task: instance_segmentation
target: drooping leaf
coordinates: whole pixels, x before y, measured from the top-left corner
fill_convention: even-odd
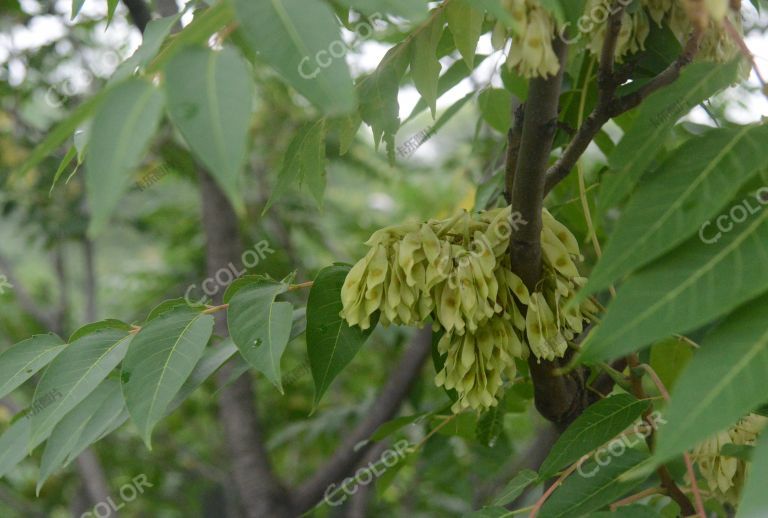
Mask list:
[[[543,506],[538,516],[542,518],[551,518],[583,516],[613,502],[629,492],[643,482],[642,478],[626,481],[620,481],[619,476],[648,458],[648,453],[627,448],[622,454],[609,456],[610,462],[602,461],[606,465],[599,465],[593,460],[585,462],[578,471],[564,481],[563,485],[555,490]]]
[[[86,189],[92,218],[89,229],[92,236],[104,229],[123,194],[127,191],[131,181],[130,175],[143,157],[144,152],[156,129],[162,112],[163,96],[151,83],[141,79],[130,79],[111,90],[94,119],[85,159],[86,173]]]
[[[119,0],[107,0],[108,9],[107,12],[107,26],[109,26],[114,16],[115,11],[117,7],[118,3]]]
[[[624,355],[675,333],[683,334],[729,312],[743,302],[759,295],[768,289],[768,223],[768,210],[763,210],[745,220],[715,243],[709,244],[693,238],[659,260],[633,275],[623,284],[600,324],[587,338],[580,354],[582,360],[591,361]]]
[[[77,16],[82,8],[85,2],[85,0],[72,0],[71,15],[70,20],[74,20]]]
[[[215,347],[206,348],[203,354],[194,369],[175,396],[172,402],[168,405],[167,414],[169,414],[185,401],[192,393],[229,360],[236,354],[237,348],[231,338],[227,338],[222,343]]]
[[[64,467],[78,457],[84,450],[122,425],[129,417],[119,382],[113,381],[116,389],[112,389],[112,380],[108,379],[104,383],[110,382],[110,388],[109,393],[102,404],[79,433],[73,446],[65,461]]]
[[[507,90],[498,88],[490,88],[481,92],[478,98],[478,104],[483,118],[490,126],[504,135],[508,132],[512,122],[511,118],[512,104],[512,96]]]
[[[584,455],[606,443],[632,425],[649,406],[647,401],[638,400],[627,394],[619,394],[602,400],[590,406],[568,427],[555,444],[542,464],[539,471],[543,480],[550,477],[562,469],[577,461]]]
[[[48,437],[47,436],[41,437],[34,443],[29,443],[30,431],[30,420],[26,417],[22,417],[11,424],[0,437],[0,479],[8,474],[27,456],[28,452],[32,450]]]
[[[521,471],[511,480],[507,484],[499,493],[490,505],[502,507],[511,503],[519,497],[527,487],[536,482],[539,478],[538,474],[534,471],[527,469]]]
[[[472,6],[469,0],[453,0],[445,5],[446,20],[449,28],[452,34],[457,48],[470,70],[474,69],[474,59],[478,41],[482,32],[482,27],[484,19],[484,12]]]
[[[321,119],[313,123],[309,123],[299,130],[297,134],[291,142],[285,155],[283,163],[278,174],[277,182],[262,212],[265,213],[275,201],[285,195],[289,190],[295,186],[301,187],[305,183],[319,206],[322,206],[326,182],[325,159],[325,121]]]
[[[482,413],[477,422],[475,433],[479,443],[487,447],[493,447],[503,432],[503,422],[505,409],[503,401]]]
[[[13,174],[19,176],[23,175],[53,153],[64,141],[72,136],[76,129],[92,115],[111,92],[111,88],[104,88],[96,94],[80,105],[65,119],[57,124],[52,130],[48,131],[46,136],[43,140],[32,152],[29,156]]]
[[[315,387],[315,408],[333,380],[352,360],[376,326],[376,320],[372,318],[371,327],[364,331],[357,326],[350,327],[339,315],[342,308],[341,295],[341,288],[349,270],[349,266],[335,265],[323,269],[318,274],[310,291],[307,309],[307,351]]]
[[[603,177],[599,200],[599,204],[603,209],[613,207],[632,191],[640,178],[651,164],[655,156],[655,151],[659,149],[677,120],[691,109],[720,90],[727,87],[735,80],[738,62],[734,61],[725,66],[718,63],[701,62],[692,64],[684,69],[676,82],[648,96],[639,107],[637,117],[632,127],[623,137],[609,158],[610,169]]]
[[[166,38],[175,24],[179,21],[180,15],[176,15],[149,21],[142,35],[142,42],[135,52],[122,63],[118,66],[109,82],[112,84],[123,80],[134,74],[139,69],[144,69],[157,54]]]
[[[650,364],[664,385],[668,390],[672,390],[682,372],[694,354],[694,349],[690,344],[679,338],[671,338],[658,342],[651,347]]]
[[[395,152],[394,138],[400,126],[398,95],[400,82],[408,67],[410,51],[407,42],[401,42],[387,52],[375,71],[369,75],[365,76],[357,82],[356,88],[360,102],[360,113],[363,120],[371,127],[375,144],[377,148],[382,140],[387,144],[387,151],[390,161],[394,162]]]
[[[425,100],[430,108],[433,118],[435,117],[439,75],[441,70],[441,66],[437,56],[437,49],[443,30],[444,19],[442,15],[437,15],[432,18],[427,26],[418,31],[411,46],[411,73],[415,87]]]
[[[40,490],[48,478],[56,471],[65,465],[67,459],[74,448],[79,438],[91,420],[108,400],[113,404],[122,401],[122,397],[120,393],[120,384],[115,380],[107,379],[95,390],[75,407],[56,425],[47,441],[43,452],[39,475],[37,480],[36,493],[39,497]]]
[[[292,325],[293,307],[289,302],[276,302],[275,298],[287,290],[288,284],[264,279],[259,279],[239,287],[230,300],[227,315],[227,321],[231,337],[245,359],[255,368],[262,373],[283,393],[280,362],[289,340]]]
[[[622,214],[600,260],[590,275],[588,284],[582,291],[582,297],[593,293],[656,259],[700,230],[703,222],[715,216],[737,193],[742,185],[768,162],[768,147],[763,144],[768,138],[768,125],[742,127],[737,129],[719,129],[689,140],[640,185]]]
[[[765,385],[765,374],[768,370],[768,333],[765,324],[768,319],[768,297],[764,296],[748,303],[735,311],[705,338],[700,348],[680,377],[672,393],[672,401],[663,415],[668,422],[659,432],[656,458],[662,462],[692,447],[697,443],[733,424],[741,417],[768,400],[768,390]]]
[[[65,348],[46,368],[36,388],[32,406],[36,411],[31,414],[31,430],[29,443],[31,448],[46,438],[61,419],[96,388],[119,363],[124,357],[133,336],[120,329],[104,328],[83,336],[69,343]]]
[[[49,191],[49,195],[51,194],[57,182],[60,177],[77,155],[77,149],[73,144],[69,149],[60,163],[55,174]]]
[[[168,111],[174,124],[182,134],[192,150],[206,166],[238,212],[243,210],[241,173],[246,156],[246,146],[251,117],[252,93],[254,88],[248,64],[232,47],[225,46],[221,51],[214,51],[205,47],[189,47],[176,54],[166,66],[166,92]]]
[[[145,325],[133,340],[123,363],[121,376],[123,392],[128,410],[148,448],[151,449],[151,432],[155,425],[164,415],[168,406],[191,373],[202,354],[213,330],[213,317],[186,307],[179,307],[162,314]]]
[[[0,354],[0,398],[2,398],[22,384],[50,362],[64,349],[63,341],[58,336],[51,334],[36,335],[13,346]]]
[[[346,48],[340,33],[338,24],[330,7],[320,0],[272,0],[266,1],[234,0],[235,11],[246,39],[254,51],[271,66],[296,90],[327,114],[340,114],[351,112],[355,106],[355,94],[349,70],[345,60]]]

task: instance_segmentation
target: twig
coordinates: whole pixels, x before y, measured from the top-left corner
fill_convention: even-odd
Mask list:
[[[660,493],[661,489],[656,487],[652,487],[644,490],[638,493],[617,501],[610,505],[610,509],[613,513],[617,508],[631,504],[648,496]]]
[[[598,103],[579,129],[561,156],[546,173],[545,193],[549,193],[556,185],[566,177],[597,134],[607,121],[637,106],[647,97],[654,92],[674,82],[679,76],[683,68],[691,63],[699,48],[702,36],[701,32],[695,30],[691,35],[683,51],[677,59],[651,80],[636,91],[618,98],[606,96],[604,92],[600,95]]]
[[[577,469],[581,464],[584,461],[589,457],[589,453],[580,459],[563,472],[557,480],[553,484],[549,486],[533,507],[529,515],[529,518],[535,518],[543,505],[552,493],[563,483],[565,479]]]
[[[687,472],[691,482],[691,489],[695,502],[697,515],[701,518],[706,518],[706,513],[704,508],[703,501],[698,485],[695,472],[689,455],[686,451],[683,456],[686,466]],[[657,374],[649,364],[642,364],[638,366],[646,371],[649,375],[666,401],[670,402],[670,394]]]

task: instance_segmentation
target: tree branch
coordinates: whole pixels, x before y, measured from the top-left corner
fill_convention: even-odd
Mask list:
[[[643,100],[656,91],[676,81],[684,67],[691,63],[699,48],[702,35],[700,31],[693,31],[683,51],[677,59],[650,81],[634,92],[618,98],[614,97],[613,92],[607,96],[602,85],[598,103],[579,129],[576,135],[566,148],[562,155],[546,173],[545,193],[549,193],[552,189],[568,175],[593,139],[608,120],[632,109],[641,104]],[[614,76],[611,81],[615,86],[619,83]],[[601,65],[601,76],[605,73],[605,68]],[[608,31],[607,36],[612,32]]]
[[[513,267],[524,282],[530,291],[534,291],[541,274],[541,255],[540,236],[542,229],[542,215],[544,192],[544,176],[557,126],[559,101],[567,47],[560,39],[554,39],[553,45],[560,62],[558,74],[548,78],[535,78],[530,81],[529,96],[524,108],[521,143],[522,152],[518,157],[514,175],[511,197],[512,212],[521,214],[524,224],[515,228],[511,235],[510,252]]]
[[[409,348],[403,353],[401,359],[365,417],[344,439],[327,463],[305,482],[295,490],[295,513],[300,514],[310,509],[322,499],[327,488],[330,484],[339,482],[351,473],[375,443],[370,443],[358,448],[359,443],[369,440],[371,434],[382,424],[394,417],[419,375],[431,349],[431,329],[427,327],[415,333]]]

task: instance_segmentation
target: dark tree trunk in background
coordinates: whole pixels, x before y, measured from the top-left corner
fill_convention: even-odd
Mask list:
[[[291,502],[285,489],[275,477],[271,468],[260,423],[254,405],[254,391],[250,374],[246,373],[227,386],[233,367],[227,364],[217,373],[217,381],[221,389],[219,401],[219,415],[231,459],[233,475],[246,516],[254,518],[275,518],[290,517]],[[240,240],[237,217],[231,205],[213,179],[204,171],[199,176],[202,199],[202,223],[206,241],[206,268],[208,277],[214,277],[219,269],[228,268],[229,263],[240,264],[243,249]],[[221,337],[228,336],[225,312],[217,312],[215,316],[215,334]],[[213,297],[214,304],[222,304],[223,289]]]

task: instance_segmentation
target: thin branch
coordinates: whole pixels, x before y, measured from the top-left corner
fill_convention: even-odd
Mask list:
[[[656,91],[676,81],[684,67],[691,63],[699,48],[702,35],[700,31],[693,31],[683,51],[677,59],[650,81],[634,92],[618,98],[601,96],[598,103],[579,129],[561,156],[547,172],[545,186],[545,193],[549,193],[552,189],[568,175],[594,138],[608,120],[634,108],[640,104],[643,100]],[[620,79],[614,79],[617,84]]]
[[[661,486],[666,490],[666,494],[676,502],[680,507],[683,514],[688,516],[696,513],[696,510],[689,499],[677,485],[667,467],[663,465],[658,467],[657,472],[661,482]],[[641,377],[637,374],[637,370],[640,366],[638,355],[634,353],[626,356],[626,362],[630,369],[630,377],[632,385],[632,393],[639,399],[646,399],[647,396],[643,387]],[[654,436],[655,428],[653,424],[650,420],[651,412],[650,407],[643,415],[643,419],[649,426],[650,432],[646,437],[646,442],[650,450],[653,451],[654,445]],[[663,385],[659,384],[659,390],[664,397],[665,393],[667,401],[669,395]],[[695,478],[693,483],[695,486]]]
[[[689,455],[686,451],[683,456],[686,465],[686,469],[691,482],[691,488],[696,506],[696,512],[700,518],[706,518],[706,512],[704,508],[703,500],[701,494],[696,478],[696,474]],[[651,366],[647,364],[641,364],[639,367],[646,371],[649,375],[668,404],[670,400],[670,394],[657,374]]]
[[[300,514],[310,509],[321,500],[328,486],[342,480],[351,473],[360,461],[375,443],[369,443],[359,448],[360,443],[368,441],[371,435],[380,425],[395,417],[403,402],[420,373],[431,349],[431,331],[428,327],[416,332],[409,348],[404,352],[399,363],[393,370],[388,380],[365,417],[342,441],[340,445],[325,465],[295,490],[295,513]]]
[[[529,515],[529,518],[535,518],[542,507],[551,494],[564,482],[566,478],[572,474],[581,464],[584,461],[588,458],[590,454],[586,454],[580,459],[563,472],[559,478],[551,485],[546,490],[533,507]]]

